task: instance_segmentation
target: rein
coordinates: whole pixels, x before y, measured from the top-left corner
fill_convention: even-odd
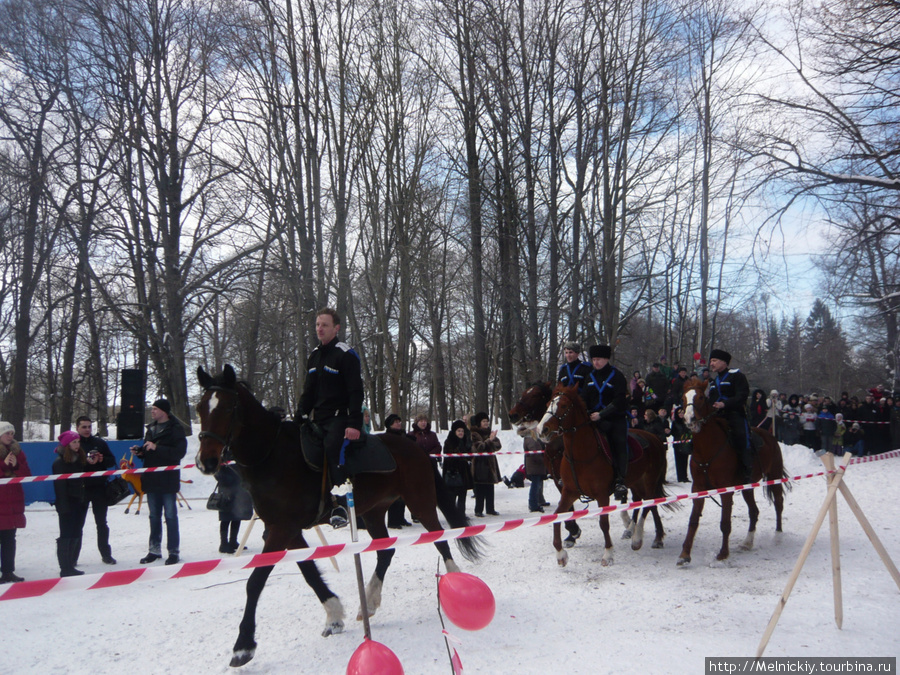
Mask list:
[[[697,461],[696,450],[697,446],[695,442],[693,458],[697,466],[703,473],[707,490],[712,488],[709,474],[709,470],[711,465],[728,445],[720,445],[717,451],[705,462],[701,462]],[[689,426],[696,439],[696,435],[700,433],[705,424],[717,414],[717,410],[713,408],[710,413],[703,417],[692,422]],[[713,498],[709,498],[721,508],[721,504]],[[692,403],[684,408],[691,407],[696,411],[696,406]]]
[[[599,457],[604,457],[600,447],[599,438],[595,438],[595,455],[587,459],[577,460],[573,455],[567,444],[564,445],[563,456],[570,463],[576,487],[580,494],[585,494],[585,492],[581,487],[578,478],[578,473],[576,469],[576,464],[588,464],[593,462]],[[572,434],[591,423],[590,417],[584,422],[568,428],[562,427],[562,421],[573,411],[574,407],[569,396],[564,394],[560,394],[560,398],[564,397],[570,400],[570,405],[566,412],[561,416],[555,413],[550,413],[553,418],[557,419],[559,426],[555,433],[561,435]]]

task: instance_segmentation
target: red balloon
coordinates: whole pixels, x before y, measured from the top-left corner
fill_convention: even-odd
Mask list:
[[[695,352],[693,356],[693,359],[696,361],[700,361],[702,358],[702,356],[700,352]]]
[[[441,576],[439,583],[439,597],[441,606],[450,621],[459,628],[472,631],[479,630],[487,626],[493,618],[496,610],[495,599],[489,587],[480,579],[470,574],[458,572],[453,572]]]
[[[349,662],[346,671],[346,675],[403,675],[404,671],[398,657],[386,646],[367,637],[362,644],[356,649]]]

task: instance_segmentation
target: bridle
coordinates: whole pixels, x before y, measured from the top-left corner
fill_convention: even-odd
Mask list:
[[[710,412],[705,416],[701,418],[696,417],[687,425],[693,433],[698,433],[704,424],[716,414],[717,410],[713,407]],[[685,414],[686,416],[688,408],[692,408],[696,414],[697,406],[694,405],[693,398],[691,402],[686,404],[684,408]]]
[[[238,422],[240,410],[241,409],[239,392],[235,389],[228,388],[217,385],[211,385],[204,390],[207,392],[225,392],[231,394],[234,398],[230,414],[230,418],[228,431],[225,437],[210,431],[201,431],[198,435],[198,439],[201,441],[207,438],[214,440],[222,445],[220,456],[221,463],[225,454],[231,448],[233,441],[236,426]],[[247,468],[260,465],[268,459],[272,452],[274,447],[274,443],[264,444],[268,446],[268,452],[258,461],[252,464],[248,464],[239,460],[236,456],[232,455],[235,463],[240,467]]]
[[[586,421],[571,427],[567,427],[563,426],[563,421],[571,414],[575,407],[574,404],[571,403],[571,396],[562,391],[556,398],[560,399],[564,397],[570,401],[570,405],[564,414],[560,416],[556,411],[550,412],[549,405],[547,412],[552,418],[557,420],[558,428],[550,433],[553,435],[562,435],[568,433],[574,433],[579,429],[590,424],[590,415]]]

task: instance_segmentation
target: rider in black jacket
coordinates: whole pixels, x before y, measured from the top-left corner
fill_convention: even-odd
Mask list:
[[[625,484],[625,478],[627,471],[627,440],[628,424],[627,401],[627,383],[623,374],[610,363],[611,349],[608,345],[592,345],[589,352],[594,368],[589,375],[582,390],[582,395],[589,411],[591,419],[608,439],[613,458],[613,466],[615,474],[614,487],[614,497],[624,503],[627,498],[627,488]]]
[[[741,476],[745,483],[750,481],[752,476],[753,459],[749,441],[749,429],[747,419],[747,403],[750,392],[746,376],[738,369],[728,369],[732,355],[723,350],[713,349],[710,353],[709,363],[711,374],[708,397],[710,402],[728,422],[732,444],[738,455],[741,467]]]

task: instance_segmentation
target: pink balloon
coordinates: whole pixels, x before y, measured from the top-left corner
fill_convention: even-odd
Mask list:
[[[387,646],[367,638],[356,650],[349,661],[346,672],[347,675],[403,675],[404,671],[398,658]]]
[[[494,597],[489,587],[480,579],[470,574],[458,572],[452,572],[442,576],[439,581],[439,597],[442,609],[450,621],[459,628],[472,631],[479,630],[487,626],[494,617],[496,607]]]
[[[694,360],[698,361],[702,359],[702,356],[700,352],[695,352],[693,356]]]

